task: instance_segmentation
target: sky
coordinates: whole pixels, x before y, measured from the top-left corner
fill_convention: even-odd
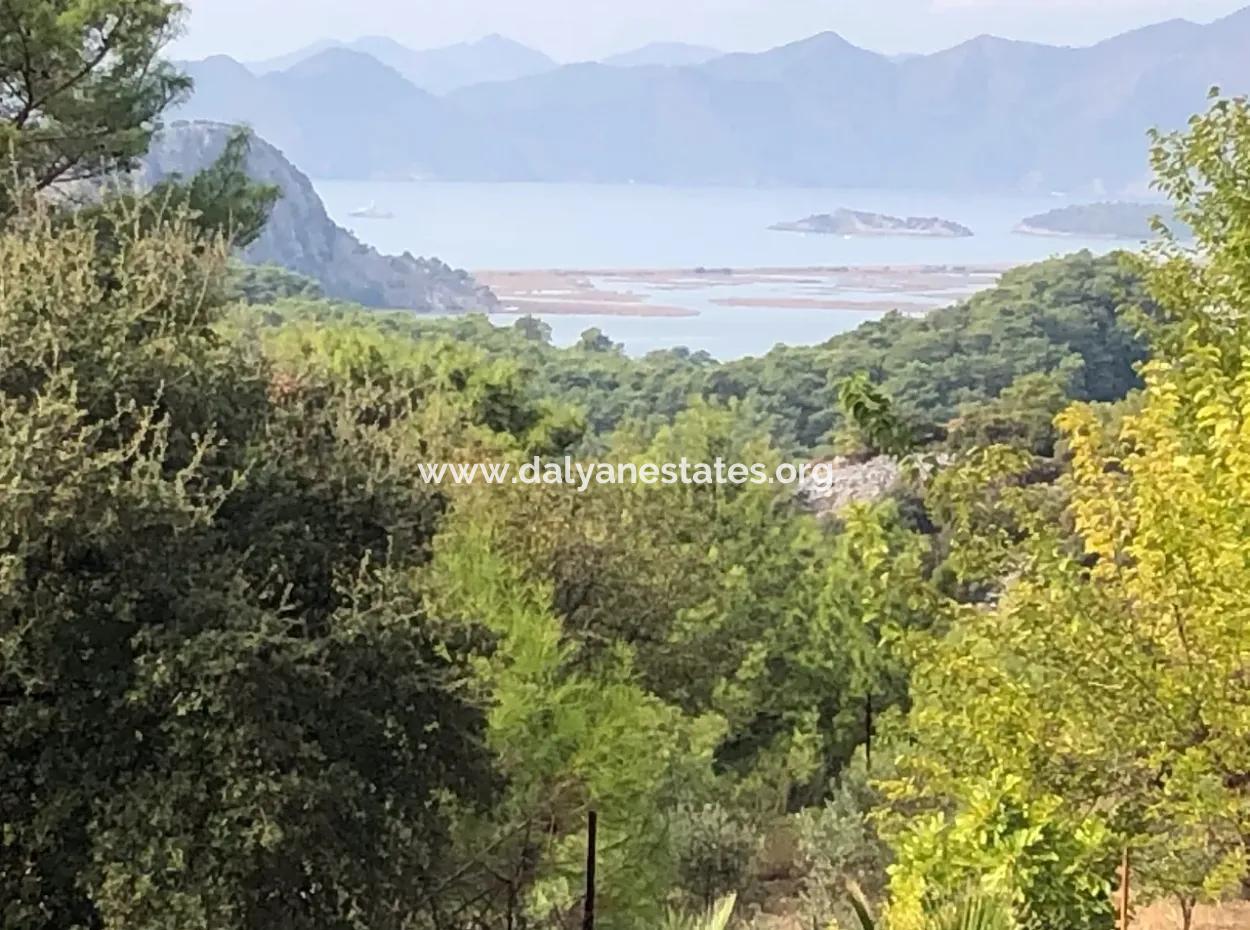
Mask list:
[[[1250,0],[348,0],[183,0],[191,10],[187,30],[171,51],[178,58],[197,58],[220,52],[244,60],[272,57],[324,38],[350,39],[365,35],[386,35],[415,48],[435,47],[498,33],[542,50],[560,61],[590,60],[654,41],[685,41],[731,51],[756,51],[832,29],[860,46],[891,54],[935,51],[984,33],[1054,44],[1084,45],[1139,26],[1179,17],[1206,23],[1250,4]]]

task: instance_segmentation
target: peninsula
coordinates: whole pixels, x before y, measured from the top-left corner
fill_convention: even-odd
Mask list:
[[[1162,218],[1179,238],[1187,238],[1192,234],[1188,228],[1176,222],[1167,204],[1132,202],[1104,202],[1069,206],[1026,218],[1014,230],[1022,234],[1061,237],[1075,237],[1141,241],[1157,238],[1151,223],[1156,216]]]

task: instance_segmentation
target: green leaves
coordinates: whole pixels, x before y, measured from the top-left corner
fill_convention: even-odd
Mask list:
[[[1250,268],[1244,261],[1250,215],[1243,184],[1250,151],[1250,110],[1244,102],[1218,100],[1184,132],[1159,138],[1154,157],[1161,187],[1177,201],[1178,214],[1199,237],[1196,252],[1171,241],[1139,266],[1167,320],[1155,326],[1156,357],[1142,368],[1143,393],[1114,412],[1076,404],[1057,418],[1069,464],[1056,497],[1012,478],[1029,457],[1001,448],[976,452],[937,480],[929,501],[954,533],[949,564],[961,579],[998,577],[1004,583],[987,608],[957,612],[948,635],[919,649],[912,682],[911,737],[896,790],[899,804],[958,805],[954,821],[943,813],[910,829],[901,841],[898,901],[919,902],[924,876],[942,873],[933,852],[959,834],[959,816],[971,817],[995,854],[981,866],[1018,868],[1024,852],[1059,845],[1046,855],[1072,879],[1082,878],[1070,869],[1113,840],[1136,850],[1146,895],[1218,896],[1244,868],[1250,813],[1244,773],[1250,770],[1245,657],[1250,638],[1250,563],[1244,541],[1250,532],[1250,402],[1245,307]],[[998,772],[998,808],[1008,799],[1020,830],[984,833],[989,809],[983,805],[985,772]],[[1039,892],[1055,906],[1099,889],[1074,887],[1065,892],[1021,891],[1020,903],[1035,908]],[[1108,865],[1091,865],[1083,880],[1106,879]],[[1040,862],[1027,865],[1039,879],[1057,880]]]
[[[941,812],[895,823],[896,864],[890,868],[891,895],[888,925],[899,930],[927,930],[988,922],[989,927],[1013,926],[1009,909],[1018,910],[1025,925],[1070,927],[1074,930],[1099,930],[1107,925],[1111,912],[1110,881],[1115,852],[1105,827],[1094,817],[1074,821],[1065,815],[1063,799],[1054,797],[1029,798],[1029,790],[1021,778],[995,772],[966,782],[958,809],[951,815]]]
[[[162,112],[189,90],[189,81],[157,56],[179,27],[184,7],[169,0],[13,0],[0,6],[0,86],[7,88],[5,105],[0,111],[0,157],[6,165],[0,173],[0,219],[6,218],[14,207],[13,179],[41,190],[57,182],[90,178],[127,167],[146,150]]]
[[[912,430],[896,412],[890,399],[876,387],[866,373],[860,372],[842,381],[837,389],[838,403],[844,415],[858,434],[862,450],[853,450],[869,456],[882,455],[901,457],[912,451],[916,441]]]
[[[424,912],[449,845],[447,802],[475,804],[490,788],[492,765],[481,744],[482,714],[464,698],[462,646],[434,635],[411,577],[424,558],[440,502],[401,468],[424,397],[369,396],[391,418],[381,423],[355,404],[363,396],[328,374],[317,391],[279,390],[269,363],[217,334],[225,255],[201,237],[183,210],[149,225],[113,215],[116,237],[105,250],[92,216],[54,223],[46,214],[17,215],[0,235],[0,752],[0,897],[4,923],[29,927],[238,928],[406,928]]]

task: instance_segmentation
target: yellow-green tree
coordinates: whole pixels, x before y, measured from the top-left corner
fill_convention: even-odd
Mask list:
[[[1080,404],[1059,417],[1072,460],[1064,481],[1069,523],[1021,520],[1033,532],[1011,565],[1015,574],[994,609],[963,611],[945,638],[920,649],[910,724],[915,746],[905,759],[905,777],[892,786],[897,799],[963,810],[993,771],[1017,779],[1032,800],[1062,799],[1053,816],[1088,836],[1102,824],[1135,849],[1150,891],[1214,896],[1245,877],[1250,826],[1250,260],[1250,109],[1244,101],[1218,99],[1182,133],[1157,137],[1153,156],[1159,184],[1198,238],[1191,248],[1169,239],[1141,263],[1153,297],[1167,318],[1154,335],[1156,355],[1142,370],[1145,386],[1139,405],[1117,420]],[[897,888],[914,898],[934,876],[902,857]],[[1022,907],[1034,906],[1018,883]]]

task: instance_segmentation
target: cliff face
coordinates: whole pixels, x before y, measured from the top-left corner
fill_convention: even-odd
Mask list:
[[[275,264],[319,281],[327,297],[358,302],[367,306],[435,313],[488,312],[497,308],[498,301],[489,289],[478,284],[467,272],[457,270],[436,259],[383,255],[332,221],[308,178],[286,159],[278,149],[257,137],[253,137],[247,172],[253,179],[278,186],[282,192],[263,234],[241,256],[250,264]],[[212,163],[222,152],[233,128],[224,124],[204,122],[181,122],[170,125],[156,138],[136,177],[139,184],[149,186],[174,173],[189,176]]]

